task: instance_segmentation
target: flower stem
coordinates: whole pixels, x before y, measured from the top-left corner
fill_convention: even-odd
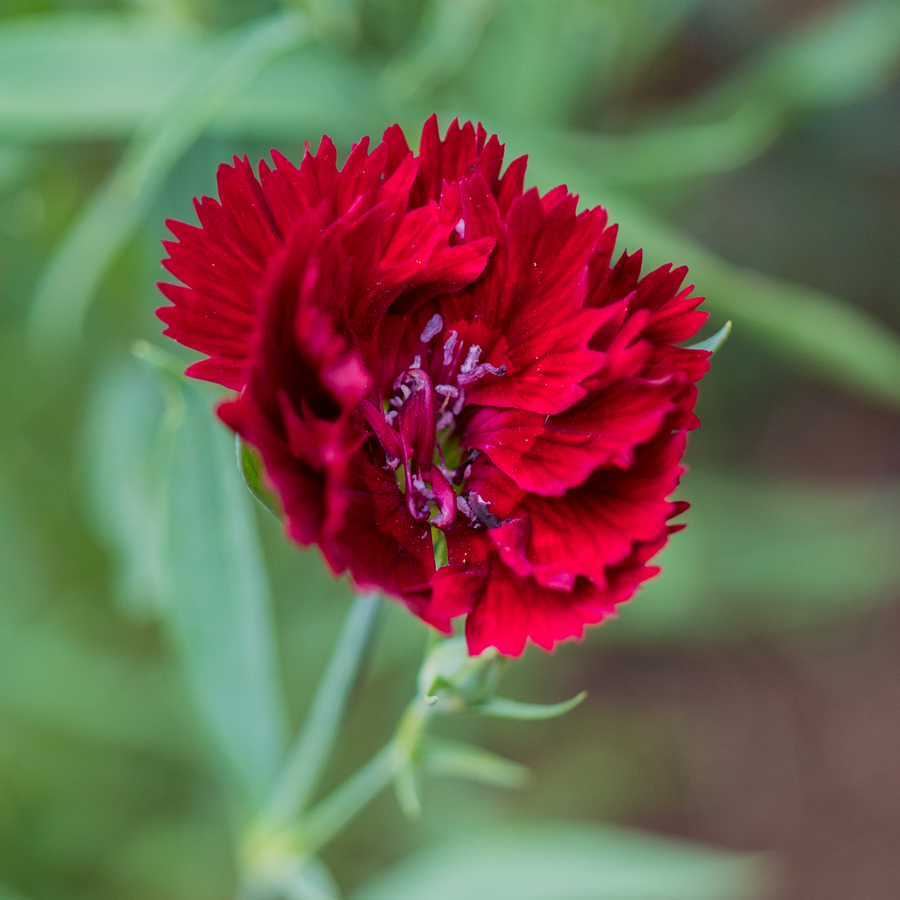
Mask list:
[[[369,641],[378,607],[378,595],[374,593],[359,594],[352,604],[326,670],[318,687],[305,723],[297,740],[287,757],[287,761],[277,782],[265,818],[271,822],[287,822],[297,817],[306,806],[316,787],[334,743],[361,660]]]
[[[391,741],[365,765],[318,804],[304,818],[302,828],[304,849],[310,853],[316,853],[345,827],[397,774],[402,767],[410,764],[416,753],[422,735],[431,713],[429,706],[418,696],[408,706]]]
[[[390,781],[397,763],[393,743],[389,743],[365,765],[355,773],[310,811],[303,821],[303,848],[308,853],[315,853],[336,836]]]

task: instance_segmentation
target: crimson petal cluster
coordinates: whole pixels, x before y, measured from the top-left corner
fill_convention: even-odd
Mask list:
[[[348,571],[359,587],[385,590],[444,633],[463,614],[471,653],[491,647],[518,656],[529,639],[546,650],[602,620],[658,570],[647,563],[678,527],[669,521],[686,506],[667,500],[679,481],[686,432],[694,426],[695,383],[707,369],[709,352],[675,346],[692,336],[706,318],[682,283],[687,271],[666,266],[641,277],[640,252],[613,260],[615,234],[602,207],[580,212],[564,185],[545,194],[523,189],[526,159],[515,159],[502,174],[503,146],[479,126],[452,124],[442,141],[434,116],[424,126],[418,157],[412,153],[398,125],[373,150],[363,138],[341,168],[328,137],[296,167],[276,151],[255,173],[245,157],[218,169],[219,198],[195,201],[200,227],[171,220],[166,269],[182,283],[159,285],[172,304],[157,311],[172,338],[208,356],[187,371],[238,392],[217,409],[222,421],[260,452],[271,485],[281,500],[287,532],[301,545],[317,544],[334,573]]]

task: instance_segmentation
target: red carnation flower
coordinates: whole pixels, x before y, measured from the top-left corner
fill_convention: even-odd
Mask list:
[[[668,522],[686,506],[666,500],[678,484],[686,431],[694,426],[695,383],[707,370],[709,353],[674,346],[693,335],[706,317],[681,285],[687,270],[664,267],[640,278],[641,256],[624,254],[612,265],[615,231],[601,207],[577,213],[577,199],[561,186],[543,195],[523,188],[526,158],[516,159],[501,176],[503,146],[479,126],[452,124],[442,142],[435,117],[425,125],[417,158],[396,125],[370,153],[367,138],[357,144],[340,170],[329,138],[297,168],[273,150],[274,169],[261,161],[257,179],[246,158],[218,169],[219,197],[195,202],[200,228],[172,221],[166,268],[186,286],[160,285],[173,305],[158,310],[172,338],[209,356],[187,372],[239,392],[219,407],[221,420],[259,451],[283,507],[288,534],[302,545],[317,544],[335,573],[347,570],[360,587],[382,589],[438,629],[449,633],[453,618],[467,613],[466,632],[472,654],[491,646],[517,656],[529,638],[546,650],[608,616],[658,569],[647,564],[677,527]]]

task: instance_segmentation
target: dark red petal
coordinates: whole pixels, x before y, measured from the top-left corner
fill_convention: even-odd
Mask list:
[[[571,590],[578,576],[585,576],[601,587],[606,585],[606,567],[619,565],[630,554],[634,542],[653,540],[665,531],[667,520],[676,512],[673,504],[665,499],[676,489],[682,469],[678,464],[684,449],[684,433],[671,437],[667,435],[637,449],[634,464],[627,470],[608,468],[598,470],[580,487],[574,488],[560,498],[545,498],[529,493],[511,514],[509,523],[491,531],[490,535],[504,561],[519,574],[532,573],[539,583],[563,590]]]
[[[615,606],[623,597],[603,591],[582,579],[572,591],[557,591],[541,586],[532,578],[520,578],[501,563],[495,560],[482,594],[466,621],[466,636],[470,654],[477,654],[492,646],[506,656],[520,656],[528,639],[549,652],[557,642],[572,638],[581,638],[586,625],[598,623],[614,613]]]
[[[361,453],[354,456],[345,481],[335,486],[334,493],[342,493],[342,504],[346,511],[341,525],[333,534],[322,539],[321,546],[326,558],[336,573],[347,569],[359,587],[380,589],[400,598],[409,595],[412,599],[424,590],[435,572],[433,548],[429,524],[415,521],[409,514],[393,475],[365,460]]]
[[[675,408],[676,399],[683,389],[681,383],[670,378],[659,384],[636,378],[624,378],[599,391],[564,412],[550,417],[519,410],[487,408],[478,410],[467,423],[463,439],[465,446],[481,449],[489,455],[493,463],[508,475],[524,490],[547,496],[560,496],[570,488],[582,484],[595,469],[603,465],[630,466],[634,457],[634,447],[647,441],[657,432],[663,419]]]
[[[235,159],[234,166],[220,165],[218,183],[221,204],[207,197],[195,204],[202,229],[171,221],[166,223],[179,242],[164,242],[171,257],[163,262],[166,268],[187,287],[161,286],[164,295],[176,305],[158,310],[159,317],[170,326],[164,332],[185,345],[210,355],[209,365],[192,367],[192,374],[235,388],[242,386],[257,293],[269,258],[279,245],[279,233],[259,185],[247,161]]]

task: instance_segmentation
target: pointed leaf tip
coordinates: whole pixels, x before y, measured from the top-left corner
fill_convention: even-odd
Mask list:
[[[570,699],[556,704],[532,704],[501,698],[494,698],[473,706],[474,710],[482,715],[503,718],[522,720],[538,720],[554,718],[563,715],[577,706],[586,698],[587,692],[583,691]]]
[[[507,789],[523,789],[530,780],[531,772],[527,767],[476,746],[446,740],[431,738],[425,746],[424,763],[428,772],[434,775],[460,778]]]
[[[709,338],[689,346],[687,349],[708,351],[714,353],[722,346],[730,334],[732,329],[732,322],[729,320],[722,328]]]

